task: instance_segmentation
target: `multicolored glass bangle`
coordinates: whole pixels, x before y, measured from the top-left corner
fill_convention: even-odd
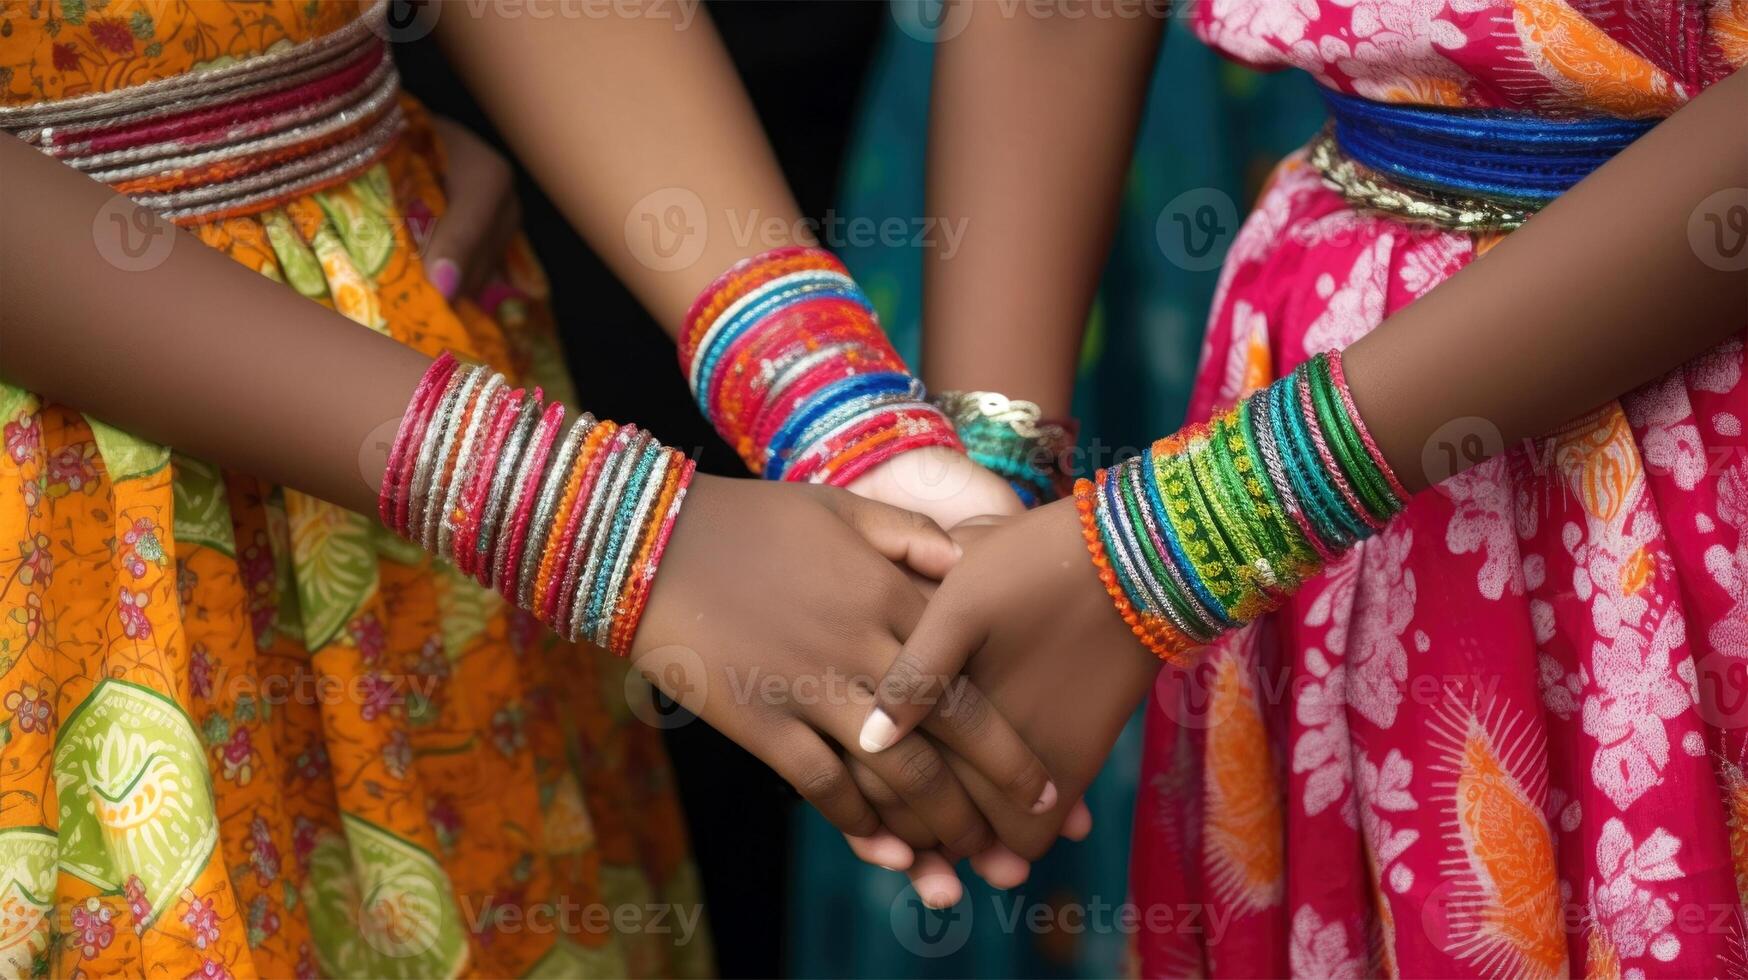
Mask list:
[[[1048,420],[1035,402],[1013,399],[991,391],[943,391],[932,400],[952,422],[971,459],[1007,480],[1029,508],[1058,499],[1072,491],[1067,456],[1074,449],[1079,427],[1074,419]]]
[[[818,247],[782,247],[739,262],[713,281],[695,300],[681,325],[678,350],[682,368],[700,408],[753,472],[767,479],[844,485],[871,467],[910,449],[932,445],[962,448],[948,420],[931,404],[880,328],[873,305],[836,258]]]
[[[1336,354],[1320,354],[1206,424],[1195,424],[1155,444],[1148,452],[1075,484],[1084,537],[1102,583],[1133,633],[1160,657],[1182,665],[1195,648],[1273,609],[1326,564],[1380,528],[1404,506],[1407,496],[1355,409]]]
[[[434,361],[414,391],[391,448],[379,500],[379,513],[391,530],[417,542],[573,640],[588,640],[622,655],[630,650],[659,563],[695,469],[692,461],[637,429],[578,415],[561,440],[565,411],[559,403],[543,404],[542,391],[511,387],[502,374],[480,365],[463,366],[447,352]]]

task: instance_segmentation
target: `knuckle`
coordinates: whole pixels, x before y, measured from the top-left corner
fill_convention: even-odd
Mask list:
[[[956,735],[966,742],[978,742],[989,735],[992,722],[992,712],[988,702],[972,684],[958,685],[956,696],[935,712],[951,733]]]
[[[794,781],[795,788],[805,799],[816,803],[829,801],[841,796],[851,788],[845,770],[838,766],[820,766],[802,771]]]
[[[996,842],[992,830],[980,821],[963,829],[951,840],[947,842],[948,848],[954,852],[963,855],[971,855],[979,853],[989,848]]]
[[[911,654],[901,654],[893,663],[880,683],[879,695],[883,701],[889,704],[912,704],[923,698],[928,688],[929,678],[922,664]]]
[[[931,795],[940,788],[947,774],[944,761],[939,754],[925,747],[911,753],[901,764],[900,771],[903,784],[910,793],[919,796]]]

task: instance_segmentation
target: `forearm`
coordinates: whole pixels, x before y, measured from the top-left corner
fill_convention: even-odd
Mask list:
[[[1738,72],[1703,94],[1564,195],[1480,259],[1352,345],[1344,359],[1354,399],[1380,448],[1410,491],[1430,482],[1421,454],[1449,422],[1472,417],[1501,434],[1490,451],[1545,433],[1585,411],[1657,377],[1748,326],[1748,272],[1722,271],[1703,260],[1689,240],[1689,221],[1706,198],[1720,190],[1748,185],[1748,73]],[[1433,447],[1439,461],[1430,478],[1447,476],[1448,455]],[[1459,467],[1480,461],[1479,456],[1459,458]],[[1475,423],[1460,423],[1464,435],[1476,431]]]
[[[112,191],[8,136],[0,137],[0,378],[155,441],[367,513],[373,509],[386,455],[386,443],[429,359],[240,265],[189,235],[117,199]],[[175,237],[160,265],[127,272],[104,257],[126,237],[136,243],[164,235]]]
[[[1113,232],[1122,186],[1164,27],[1164,7],[1089,5],[1083,18],[1015,16],[1000,5],[970,1],[971,19],[960,33],[938,46],[930,119],[928,171],[929,212],[964,226],[963,239],[950,249],[939,243],[925,254],[923,372],[932,389],[991,390],[1037,402],[1048,417],[1068,415],[1081,336]]]
[[[702,10],[684,30],[667,17],[613,15],[581,18],[516,16],[489,6],[478,12],[459,4],[446,8],[437,28],[444,48],[523,162],[586,240],[672,336],[690,303],[715,276],[736,261],[780,245],[812,242],[732,64]]]

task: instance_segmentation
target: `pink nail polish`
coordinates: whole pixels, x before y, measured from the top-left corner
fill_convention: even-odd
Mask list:
[[[458,267],[451,259],[441,258],[428,265],[427,278],[447,300],[454,300],[460,284],[460,272]]]

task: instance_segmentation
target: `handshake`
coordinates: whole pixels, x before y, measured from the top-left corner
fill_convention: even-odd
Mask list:
[[[770,765],[839,829],[862,860],[909,874],[926,904],[944,908],[962,894],[951,865],[960,857],[997,888],[1017,886],[1058,835],[1079,839],[1090,830],[1091,816],[1079,801],[1160,665],[1114,613],[1086,552],[1073,502],[1065,499],[1026,513],[1007,483],[954,450],[932,446],[894,457],[842,489],[699,477],[693,483],[630,654],[634,666],[663,691]]]

